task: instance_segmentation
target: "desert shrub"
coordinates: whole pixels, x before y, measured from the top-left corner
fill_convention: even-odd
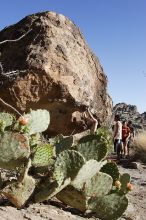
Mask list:
[[[134,156],[143,161],[146,162],[146,130],[145,130],[143,131],[142,131],[136,134],[136,135],[132,144],[133,153],[133,157]]]

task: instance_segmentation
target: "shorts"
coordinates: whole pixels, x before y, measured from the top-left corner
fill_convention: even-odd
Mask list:
[[[122,142],[124,143],[128,143],[128,142],[125,137],[124,139],[123,137]]]

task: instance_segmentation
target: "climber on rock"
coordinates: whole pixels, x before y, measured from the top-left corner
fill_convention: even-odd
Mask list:
[[[96,115],[91,113],[90,108],[89,110],[89,106],[86,110],[87,110],[87,115],[85,111],[84,115],[86,122],[88,128],[90,129],[91,133],[95,133],[97,129],[98,125],[98,120]]]

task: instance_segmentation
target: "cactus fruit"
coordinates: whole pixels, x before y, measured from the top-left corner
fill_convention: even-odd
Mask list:
[[[50,122],[50,115],[48,111],[47,110],[43,110],[39,109],[38,110],[34,111],[36,110],[30,110],[32,111],[28,114],[25,114],[23,117],[23,118],[28,120],[28,124],[27,124],[29,129],[29,133],[30,135],[41,132],[45,131],[47,129]]]
[[[121,182],[117,180],[116,180],[114,184],[117,189],[120,189],[121,187]]]
[[[59,186],[62,185],[65,180],[66,179],[71,178],[72,181],[75,177],[76,177],[78,172],[85,162],[84,158],[83,157],[79,152],[72,150],[66,150],[62,152],[58,155],[58,156],[55,163],[54,176],[54,178],[57,182]]]
[[[56,152],[56,154],[58,154],[65,150],[70,150],[72,145],[73,145],[73,136],[71,136],[67,137],[61,138],[59,142],[55,144]]]
[[[109,162],[103,166],[100,171],[108,174],[113,178],[113,182],[114,182],[119,179],[120,174],[117,166],[116,163],[112,162]]]
[[[36,167],[43,167],[51,165],[53,161],[54,153],[55,155],[54,151],[54,147],[52,145],[48,144],[42,144],[38,145],[36,148],[35,146],[34,152],[35,150],[34,155],[32,159],[32,165]]]
[[[92,210],[96,212],[96,217],[100,218],[104,220],[115,220],[119,218],[124,212],[126,209],[128,205],[128,199],[123,195],[121,196],[120,194],[116,193],[111,193],[113,194],[109,194],[102,197],[96,198],[91,198],[88,203],[90,211],[91,210]]]
[[[127,185],[129,182],[130,184],[131,179],[129,174],[128,173],[124,173],[124,174],[120,176],[121,188],[121,192],[125,194],[128,192]]]
[[[19,123],[22,125],[27,125],[29,121],[29,119],[25,117],[20,117],[19,119]]]
[[[100,161],[106,157],[107,153],[107,147],[105,142],[101,140],[101,138],[96,135],[88,135],[84,137],[79,140],[79,144],[77,146],[77,151],[78,151],[83,155],[86,160],[87,161],[91,159],[93,159],[99,161]]]
[[[13,181],[7,186],[2,190],[2,194],[8,198],[8,199],[15,207],[20,208],[25,205],[25,204],[32,194],[35,188],[35,180],[30,176],[26,176],[23,181],[22,183],[18,182],[15,180]]]
[[[30,150],[28,138],[22,134],[11,132],[0,133],[0,156],[1,154],[0,161],[0,167],[6,169],[12,169],[18,167],[19,167],[26,161],[30,154]]]
[[[13,122],[13,115],[12,117],[9,113],[1,112],[0,113],[0,131],[4,132],[3,131],[6,129],[4,128],[11,126]]]
[[[131,183],[127,183],[127,188],[129,191],[133,190],[134,187],[133,186]]]

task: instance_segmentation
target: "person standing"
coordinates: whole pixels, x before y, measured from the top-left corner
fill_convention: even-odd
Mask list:
[[[129,157],[129,153],[127,148],[129,137],[130,139],[130,129],[127,125],[127,121],[123,121],[122,126],[122,140],[124,153],[124,157],[127,158]]]
[[[114,150],[117,154],[117,159],[120,159],[120,154],[122,151],[122,124],[120,120],[120,116],[119,115],[115,115],[114,122],[115,120],[114,129],[114,136],[113,134],[114,142]]]

